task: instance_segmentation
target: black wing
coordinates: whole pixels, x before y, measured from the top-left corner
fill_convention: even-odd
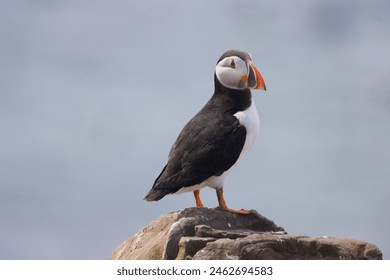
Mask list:
[[[184,187],[189,187],[200,183],[212,176],[216,175],[220,175],[234,165],[238,159],[244,145],[246,137],[246,131],[245,127],[240,125],[238,119],[229,114],[215,110],[207,110],[207,113],[201,111],[185,126],[178,137],[169,154],[168,162],[154,183],[152,188],[145,198],[149,201],[159,200],[167,194],[174,193]]]

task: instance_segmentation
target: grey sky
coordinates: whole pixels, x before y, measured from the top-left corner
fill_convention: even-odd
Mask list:
[[[107,259],[116,246],[160,214],[195,205],[191,194],[167,197],[156,203],[148,203],[142,200],[165,163],[170,147],[183,126],[204,104],[212,94],[214,66],[220,55],[228,49],[240,49],[250,52],[267,85],[267,93],[253,92],[261,121],[261,131],[254,148],[226,180],[225,193],[228,204],[233,208],[255,209],[285,228],[289,233],[351,237],[378,244],[386,259],[390,257],[389,223],[390,135],[390,2],[384,0],[362,1],[286,1],[159,1],[1,0],[0,5],[0,191],[0,259]],[[201,193],[205,206],[217,206],[214,191],[206,189]]]

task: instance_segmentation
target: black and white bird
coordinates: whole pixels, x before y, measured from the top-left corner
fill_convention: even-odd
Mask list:
[[[193,191],[197,207],[204,207],[200,197],[200,189],[207,186],[216,190],[220,209],[241,214],[250,214],[248,210],[235,210],[228,208],[223,195],[223,187],[225,178],[232,169],[247,153],[254,143],[259,131],[259,118],[255,105],[252,100],[251,89],[267,89],[260,73],[253,63],[251,55],[247,52],[236,50],[231,50],[224,53],[217,62],[214,76],[215,90],[213,95],[207,103],[184,127],[170,151],[167,163],[154,183],[152,188],[144,199],[150,201],[157,201],[169,194],[178,194]]]

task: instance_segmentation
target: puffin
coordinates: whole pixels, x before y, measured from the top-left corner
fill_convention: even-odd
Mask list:
[[[251,90],[266,90],[266,86],[262,76],[253,63],[251,55],[247,52],[236,50],[228,50],[217,61],[214,74],[214,93],[210,99],[204,106],[184,127],[178,136],[169,153],[167,162],[144,199],[148,201],[157,201],[169,194],[180,194],[186,192],[193,192],[197,207],[204,207],[200,197],[200,190],[205,187],[215,189],[220,209],[233,213],[242,214],[251,214],[250,210],[241,209],[237,210],[228,207],[224,197],[223,190],[225,178],[250,150],[259,132],[259,116],[252,98]]]

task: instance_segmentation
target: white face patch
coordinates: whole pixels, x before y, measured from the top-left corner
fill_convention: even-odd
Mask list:
[[[241,80],[244,75],[248,76],[248,68],[246,62],[240,58],[236,56],[231,56],[225,58],[218,63],[215,70],[217,78],[221,84],[228,88],[237,89],[244,89],[243,84]]]

